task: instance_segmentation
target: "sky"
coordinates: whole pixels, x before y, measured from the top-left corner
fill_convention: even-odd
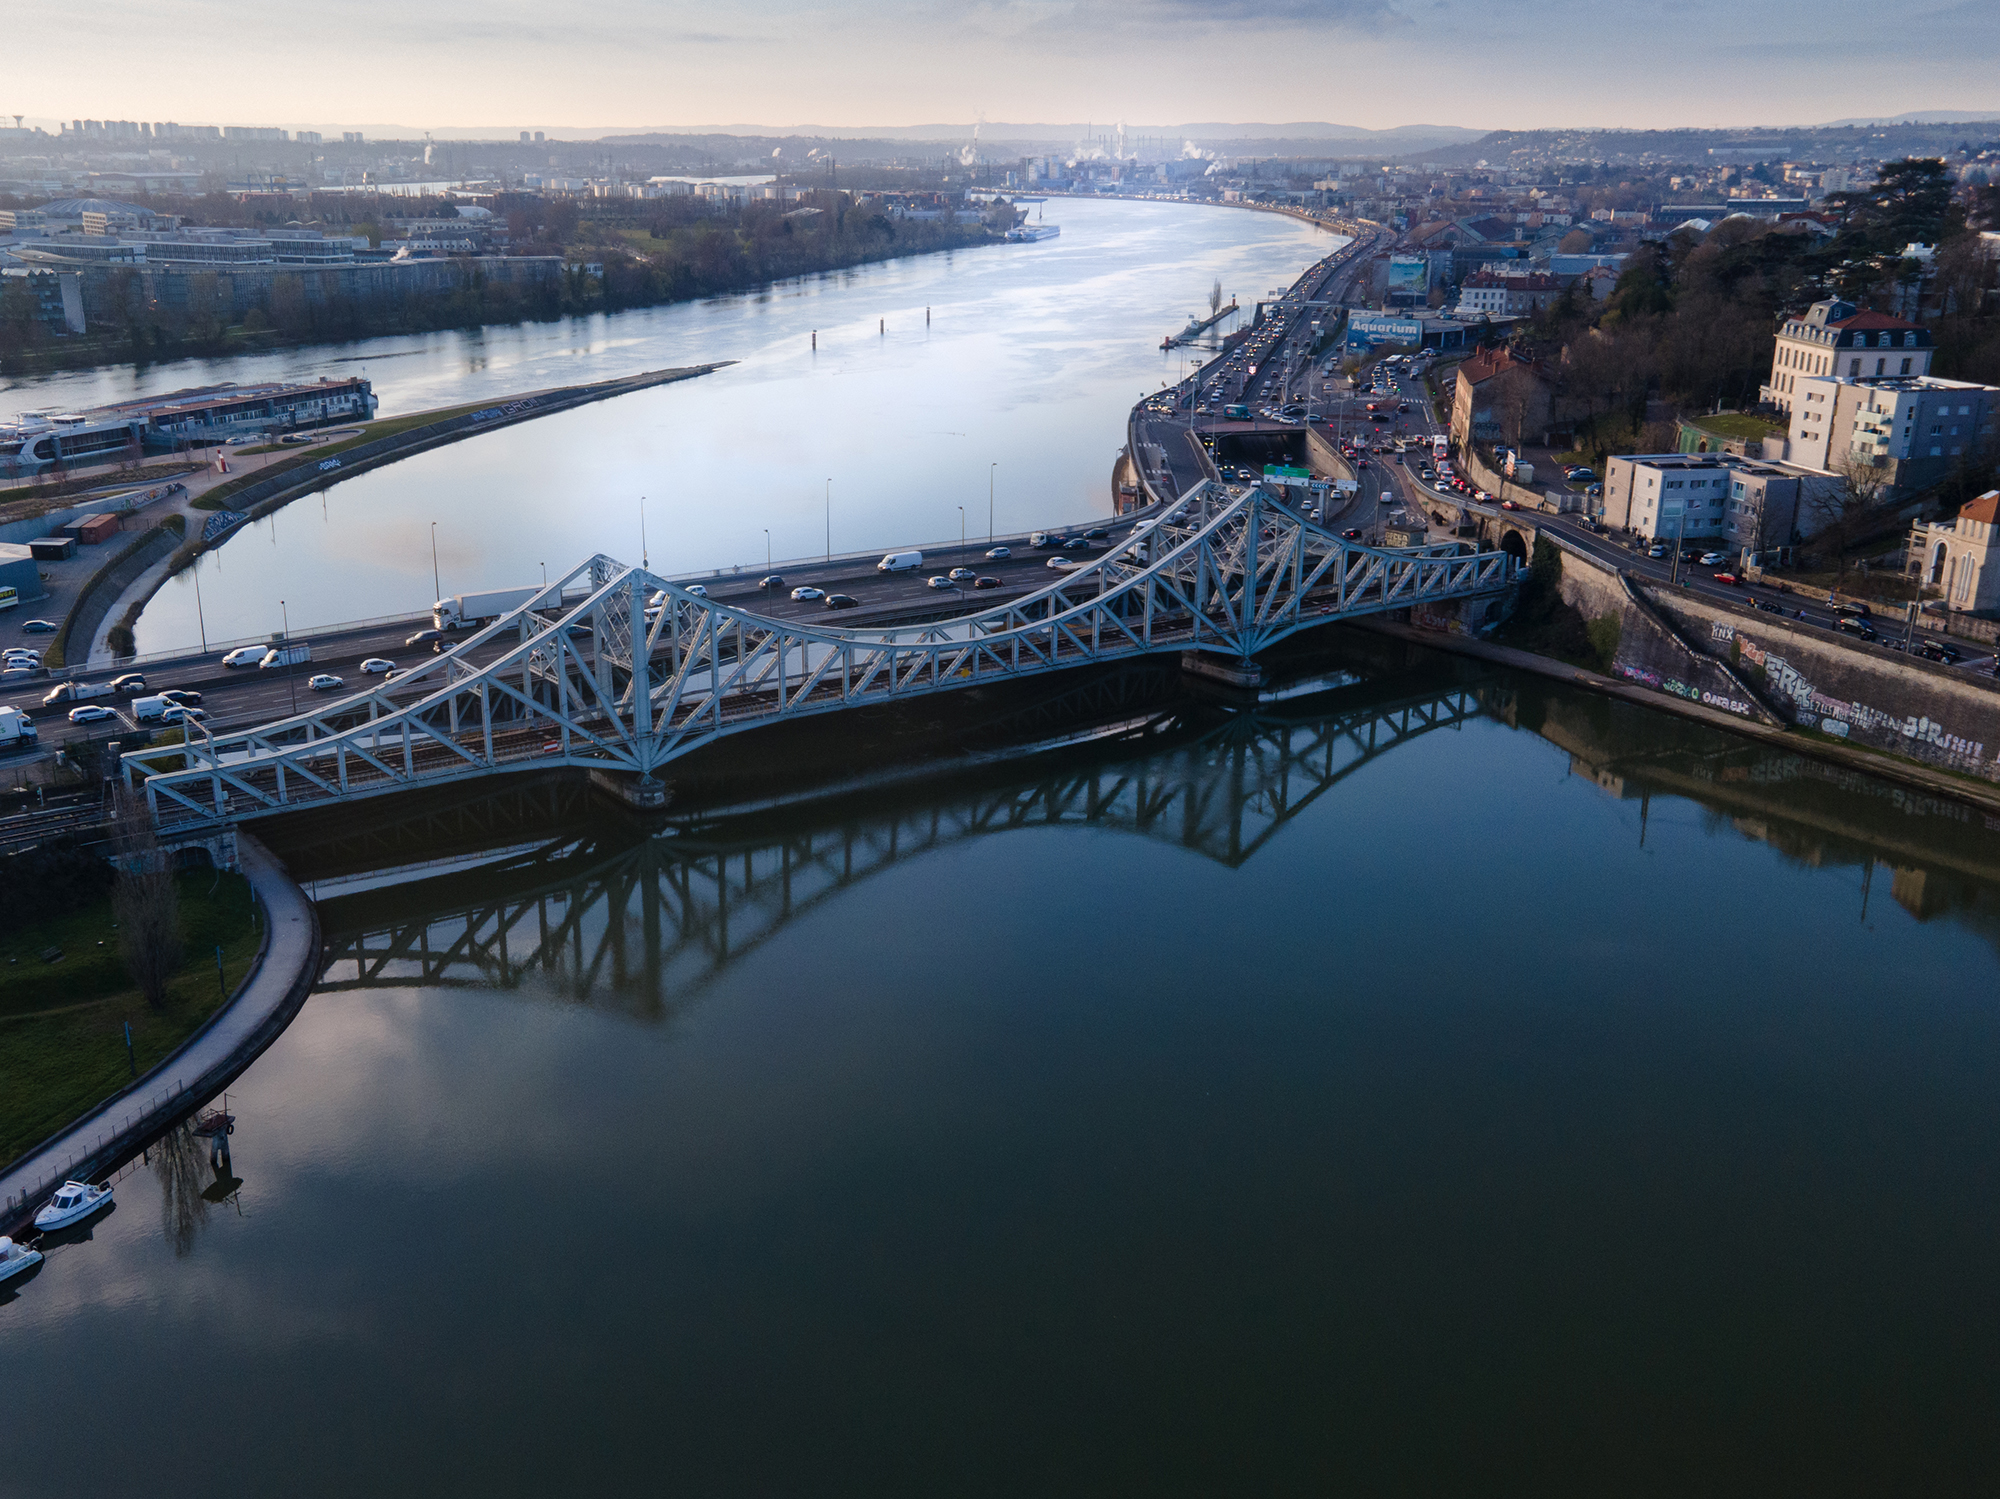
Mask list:
[[[1059,0],[593,0],[580,6],[525,0],[344,0],[338,5],[244,4],[239,0],[91,0],[87,45],[38,46],[0,70],[0,110],[48,122],[91,117],[326,128],[390,120],[410,127],[598,130],[739,123],[897,126],[938,121],[1327,121],[1374,128],[1439,123],[1480,129],[1576,126],[1647,128],[1796,124],[1923,110],[2000,110],[2000,4],[1992,0],[1922,0],[1888,11],[1875,0]],[[9,0],[7,31],[18,37],[77,38],[75,0]]]

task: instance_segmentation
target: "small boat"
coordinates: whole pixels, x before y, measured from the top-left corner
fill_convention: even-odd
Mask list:
[[[112,1201],[112,1188],[108,1185],[96,1185],[72,1180],[64,1183],[48,1204],[37,1213],[34,1220],[37,1229],[46,1232],[64,1228],[80,1221]]]
[[[0,1236],[0,1284],[30,1270],[43,1261],[43,1256],[39,1250],[25,1247],[15,1243],[10,1237]]]

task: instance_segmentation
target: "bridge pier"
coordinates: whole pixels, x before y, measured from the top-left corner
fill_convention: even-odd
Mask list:
[[[1253,690],[1263,686],[1264,674],[1261,665],[1254,660],[1195,650],[1183,651],[1180,659],[1181,669],[1188,674],[1233,687]]]
[[[635,776],[626,772],[594,769],[589,772],[589,780],[593,789],[628,810],[644,813],[664,813],[672,799],[672,786],[649,774]]]

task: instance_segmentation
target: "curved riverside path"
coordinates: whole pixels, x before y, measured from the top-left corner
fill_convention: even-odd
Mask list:
[[[174,1119],[211,1098],[281,1033],[303,1004],[316,979],[320,937],[317,912],[281,862],[250,834],[238,833],[239,868],[254,889],[264,923],[264,936],[253,969],[229,1000],[186,1043],[141,1078],[15,1163],[0,1179],[0,1233],[12,1233],[28,1222],[35,1207],[66,1178],[97,1178],[141,1148]]]

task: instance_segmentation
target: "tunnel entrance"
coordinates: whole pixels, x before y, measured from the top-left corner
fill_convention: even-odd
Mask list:
[[[1520,532],[1511,528],[1504,531],[1500,539],[1500,550],[1511,556],[1524,568],[1528,560],[1526,545]]]
[[[1218,436],[1213,450],[1215,462],[1226,477],[1234,477],[1239,468],[1259,475],[1265,467],[1309,467],[1305,434],[1303,430],[1289,433],[1233,434]]]

